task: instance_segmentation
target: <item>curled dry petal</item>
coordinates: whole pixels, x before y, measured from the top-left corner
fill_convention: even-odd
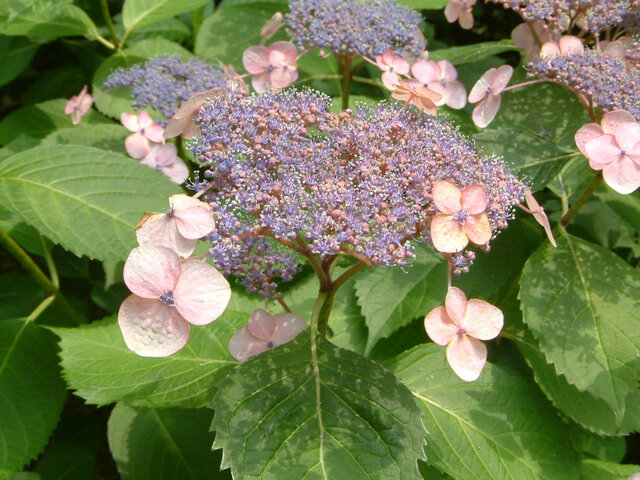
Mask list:
[[[555,247],[557,247],[557,243],[553,235],[549,220],[545,212],[543,207],[541,207],[533,196],[530,190],[525,193],[525,199],[528,207],[530,211],[533,215],[535,220],[541,225],[542,225],[549,240],[551,244]]]
[[[200,109],[207,99],[217,96],[223,92],[222,88],[217,87],[206,91],[197,93],[185,101],[167,123],[163,134],[165,139],[173,138],[181,134],[186,138],[190,139],[194,137],[196,133],[196,126],[194,121]]]
[[[262,42],[266,41],[274,35],[284,25],[283,16],[281,12],[276,12],[267,22],[261,29],[260,34],[262,38]]]

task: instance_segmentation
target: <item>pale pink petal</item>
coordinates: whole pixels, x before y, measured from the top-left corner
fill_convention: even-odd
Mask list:
[[[242,61],[245,68],[250,74],[259,74],[267,71],[270,65],[269,58],[269,49],[264,46],[253,46],[246,49],[243,53]]]
[[[604,167],[603,172],[603,176],[606,183],[617,192],[621,194],[629,194],[636,190],[640,185],[640,166],[624,155],[621,160],[612,163]]]
[[[270,64],[275,67],[288,66],[295,66],[298,53],[295,45],[288,41],[276,41],[268,49],[269,51],[268,56]]]
[[[519,48],[524,49],[529,49],[532,45],[537,44],[528,23],[521,23],[512,30],[511,34],[511,38],[515,45]]]
[[[269,78],[270,80],[270,72],[266,71],[265,72],[252,76],[252,85],[254,89],[257,93],[262,93],[266,91],[267,87],[270,83]]]
[[[443,85],[440,81],[435,81],[428,83],[427,88],[441,95],[440,101],[433,102],[438,106],[442,106],[446,104],[448,99],[448,88]],[[466,101],[466,93],[465,95],[465,103]]]
[[[635,123],[624,123],[617,126],[614,131],[614,135],[618,144],[623,151],[627,152],[633,149],[634,145],[640,140],[640,125],[634,122]]]
[[[485,212],[478,215],[469,215],[466,220],[464,226],[464,231],[469,240],[476,245],[484,245],[488,243],[492,235],[492,231],[487,214]]]
[[[606,46],[602,45],[606,42],[601,42],[601,47],[604,53],[608,55],[612,56],[624,62],[626,61],[626,50],[624,45],[621,41],[617,40],[615,41],[609,42]]]
[[[274,347],[287,343],[295,338],[300,333],[307,328],[307,323],[300,317],[290,313],[279,313],[274,316],[276,327],[271,338]]]
[[[504,316],[500,309],[482,300],[476,299],[470,299],[467,304],[467,308],[462,325],[466,330],[467,334],[480,340],[490,340],[498,336],[504,324]]]
[[[424,320],[424,327],[429,338],[437,344],[442,346],[446,345],[451,341],[458,331],[458,327],[453,323],[447,314],[445,307],[441,306],[437,307],[427,314]]]
[[[393,65],[393,62],[396,57],[396,54],[391,49],[387,49],[384,53],[383,55],[379,56],[381,61],[385,66],[390,67]]]
[[[469,95],[468,101],[471,103],[476,103],[480,101],[486,97],[490,92],[490,88],[492,79],[496,68],[492,68],[483,74],[473,87]]]
[[[377,55],[375,58],[376,62],[376,66],[380,69],[385,72],[390,70],[390,66],[385,60],[385,56],[383,55]]]
[[[462,328],[468,303],[467,298],[463,291],[456,287],[450,287],[447,292],[445,299],[445,307],[448,315],[451,320],[458,328]]]
[[[444,14],[448,22],[452,23],[456,21],[462,12],[462,6],[454,0],[450,0],[446,7],[445,6]]]
[[[187,116],[179,119],[174,116],[168,122],[164,130],[163,134],[165,139],[168,139],[176,137],[181,134],[187,129],[189,124],[192,123],[195,117],[195,113],[193,116]]]
[[[393,90],[398,82],[400,78],[395,72],[391,71],[386,71],[381,74],[381,79],[385,87],[389,89],[389,90]]]
[[[182,132],[183,137],[186,139],[192,139],[196,137],[199,133],[199,128],[197,124],[193,120],[189,122],[188,122],[184,128]],[[246,93],[249,91],[243,89],[242,91]]]
[[[473,27],[474,19],[471,9],[465,9],[467,10],[463,10],[459,17],[458,21],[461,28],[468,30],[472,28]]]
[[[447,360],[452,369],[462,380],[469,381],[475,381],[480,375],[486,362],[487,353],[486,346],[480,341],[463,334],[457,334],[448,346],[446,350]]]
[[[269,20],[261,29],[260,32],[263,42],[271,37],[284,25],[283,16],[281,12],[276,12]]]
[[[586,155],[592,168],[599,170],[605,166],[620,159],[621,155],[621,150],[614,136],[610,134],[604,134],[586,143],[585,146]]]
[[[72,114],[76,109],[77,103],[77,96],[72,96],[66,103],[64,112],[67,116],[68,115]]]
[[[276,321],[272,315],[264,309],[255,309],[252,313],[248,321],[247,327],[252,335],[266,342],[270,342],[273,334],[276,328]]]
[[[123,273],[124,281],[127,286],[135,295],[145,298],[157,298],[168,291],[173,290],[181,273],[181,267],[178,255],[168,248],[155,245],[145,245],[134,248],[130,253],[125,263]]]
[[[150,140],[156,143],[160,143],[164,142],[164,129],[160,124],[153,123],[148,126],[141,129],[141,133],[142,133]]]
[[[162,213],[156,213],[148,216],[139,223],[136,232],[136,236],[137,240],[140,245],[159,245],[171,249],[183,258],[189,257],[193,252],[197,243],[197,239],[186,239],[178,230],[174,216],[170,216]]]
[[[206,203],[184,194],[175,194],[170,197],[170,202],[177,228],[181,235],[190,239],[198,239],[210,233],[215,227],[214,220],[210,205]]]
[[[178,157],[176,148],[174,144],[167,144],[153,145],[149,153],[145,158],[141,160],[141,163],[155,168],[172,165]]]
[[[447,60],[438,60],[437,64],[440,70],[440,78],[448,82],[455,81],[457,78],[457,70],[451,62]]]
[[[137,115],[126,112],[121,112],[121,123],[129,130],[133,132],[139,132],[140,128]]]
[[[440,251],[446,253],[453,253],[458,252],[464,249],[468,243],[468,238],[462,225],[450,215],[438,214],[431,220],[430,230],[432,242],[435,248]]]
[[[475,107],[472,113],[472,118],[475,125],[481,128],[484,128],[490,124],[495,117],[499,109],[501,102],[501,96],[497,95],[489,94],[486,98]]]
[[[540,53],[540,57],[545,58],[554,58],[560,55],[561,51],[558,43],[554,41],[548,41],[541,46]]]
[[[400,56],[396,55],[392,62],[392,66],[393,70],[399,74],[403,75],[407,75],[411,68],[409,63],[405,59]]]
[[[533,213],[534,219],[541,225],[542,225],[549,240],[551,244],[555,247],[557,247],[557,244],[553,235],[549,220],[545,212],[543,207],[541,207],[533,196],[529,190],[525,194],[525,199],[528,207]]]
[[[187,166],[183,160],[178,157],[175,162],[169,166],[165,166],[160,168],[163,174],[167,175],[174,183],[181,184],[185,182],[189,175],[189,170]]]
[[[282,67],[276,68],[270,72],[269,80],[273,87],[278,88],[284,88],[292,84],[298,77],[298,71],[290,67]]]
[[[175,306],[182,316],[190,323],[197,325],[205,325],[217,319],[225,310],[231,297],[230,285],[221,273],[213,267],[200,260],[188,260],[182,263],[182,271],[175,286],[174,295]]]
[[[487,209],[488,199],[484,186],[480,184],[474,184],[467,187],[462,191],[461,200],[461,204],[462,208],[466,209],[468,213],[474,215],[482,213]]]
[[[229,341],[229,350],[231,355],[238,361],[243,362],[249,358],[264,352],[268,349],[267,343],[253,336],[249,331],[247,326],[244,326],[239,329]]]
[[[137,119],[140,129],[144,129],[148,128],[155,123],[149,113],[145,110],[143,110],[138,113],[138,115]]]
[[[495,95],[499,94],[508,84],[513,74],[513,67],[506,65],[499,66],[492,77],[490,85],[492,94]]]
[[[570,35],[565,35],[560,38],[559,42],[559,46],[561,51],[564,55],[575,54],[579,54],[584,52],[584,46],[582,42],[578,37]]]
[[[125,147],[130,156],[136,159],[141,159],[147,156],[151,151],[151,145],[148,139],[143,135],[139,133],[134,133],[125,138]]]
[[[418,60],[411,68],[411,72],[413,75],[420,83],[425,85],[431,82],[438,81],[440,80],[440,75],[439,68],[436,62],[425,60]]]
[[[625,123],[636,123],[635,117],[628,112],[624,110],[615,110],[604,114],[602,121],[601,120],[602,129],[604,133],[613,134],[618,125]]]
[[[604,133],[602,128],[598,124],[594,123],[590,123],[581,127],[575,134],[575,142],[581,152],[585,156],[587,156],[586,151],[584,147],[586,143],[600,136]]]
[[[444,97],[445,103],[450,107],[454,109],[463,109],[467,102],[467,95],[466,90],[464,86],[461,82],[453,80],[448,82],[445,90]]]
[[[165,357],[173,354],[185,346],[189,338],[190,330],[189,324],[184,320],[176,310],[158,300],[146,299],[131,295],[122,302],[118,314],[118,323],[127,347],[138,355],[146,357]]]
[[[462,190],[454,184],[445,180],[442,180],[434,182],[432,193],[433,202],[440,212],[451,215],[455,215],[461,210],[462,206],[461,200],[462,198]]]

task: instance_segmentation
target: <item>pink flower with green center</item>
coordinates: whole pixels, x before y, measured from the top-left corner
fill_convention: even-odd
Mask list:
[[[424,322],[425,329],[429,337],[438,345],[447,346],[446,353],[447,361],[455,373],[462,379],[466,381],[475,381],[480,375],[486,362],[487,348],[480,340],[490,340],[498,336],[504,324],[504,317],[500,309],[482,300],[476,299],[467,300],[465,294],[459,289],[455,287],[450,287],[445,298],[445,306],[438,306],[426,316]]]
[[[460,26],[464,29],[472,29],[474,21],[472,11],[472,7],[476,2],[476,0],[450,0],[445,8],[444,13],[446,18],[449,23],[454,23],[457,19]]]
[[[504,65],[498,68],[491,68],[479,79],[470,92],[468,100],[471,104],[479,102],[473,111],[472,116],[473,122],[479,127],[483,128],[488,126],[495,117],[499,109],[501,102],[501,93],[506,87],[510,80],[513,73],[513,68],[508,65]]]
[[[287,41],[278,41],[267,47],[261,45],[249,47],[244,51],[242,60],[245,68],[249,73],[253,75],[252,81],[252,85],[256,92],[261,93],[265,91],[269,85],[279,89],[284,88],[290,85],[298,78],[297,63],[298,53],[294,44]]]
[[[410,65],[405,59],[400,56],[395,54],[392,50],[388,50],[382,55],[376,56],[376,64],[383,72],[381,79],[386,88],[393,90],[395,85],[397,84],[400,79],[400,75],[407,75],[410,69]]]
[[[85,85],[79,94],[70,98],[65,107],[65,114],[71,115],[73,124],[76,125],[80,123],[82,117],[87,114],[93,104],[93,97],[87,93],[87,86]]]
[[[486,212],[488,201],[485,187],[479,184],[473,184],[462,190],[452,183],[448,181],[441,180],[434,183],[432,196],[433,202],[439,211],[432,220],[430,226],[431,240],[436,249],[445,253],[454,253],[462,251],[470,241],[477,245],[486,245],[492,237],[492,229]]]
[[[142,159],[151,152],[152,142],[159,143],[164,143],[164,131],[163,127],[153,121],[147,110],[143,110],[137,115],[125,112],[121,113],[121,123],[129,130],[134,133],[128,136],[125,141],[125,147],[130,156],[136,159]]]

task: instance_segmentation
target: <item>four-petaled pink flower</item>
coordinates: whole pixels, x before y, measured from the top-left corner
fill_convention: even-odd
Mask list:
[[[125,299],[118,312],[118,322],[127,347],[140,356],[153,357],[169,356],[184,347],[188,340],[190,331],[190,325],[205,325],[217,319],[224,311],[229,301],[231,293],[229,283],[215,268],[199,260],[188,260],[182,263],[177,253],[166,247],[150,245],[133,248],[124,266],[124,281],[133,294]]]
[[[207,99],[214,97],[225,91],[221,87],[216,87],[206,91],[197,93],[185,101],[178,109],[168,122],[164,130],[163,135],[165,139],[176,137],[180,135],[187,139],[191,139],[195,137],[197,133],[197,127],[194,120],[200,109]]]
[[[87,114],[93,104],[93,98],[87,91],[87,86],[85,85],[79,94],[71,97],[66,104],[65,109],[65,114],[71,115],[73,124],[76,125],[80,123],[82,117]]]
[[[188,178],[189,174],[188,168],[182,159],[177,154],[176,146],[173,144],[160,144],[152,146],[150,151],[141,161],[141,163],[147,165],[160,171],[167,176],[174,182],[178,184],[182,184]]]
[[[470,92],[468,99],[470,103],[480,102],[473,111],[472,116],[475,125],[482,128],[486,127],[495,117],[499,109],[501,102],[501,93],[505,88],[509,82],[513,73],[513,68],[508,65],[504,65],[498,68],[491,68],[479,79]]]
[[[130,156],[136,159],[141,159],[150,153],[152,145],[151,142],[160,143],[164,142],[163,131],[163,127],[153,121],[147,110],[143,110],[137,115],[125,112],[121,113],[121,123],[129,130],[134,133],[128,136],[125,141],[125,147]]]
[[[548,42],[551,38],[546,24],[540,21],[537,21],[532,23],[524,23],[520,24],[513,29],[511,33],[512,40],[517,47],[525,50],[525,59],[529,61],[533,60],[540,53],[540,46],[537,39],[544,43]]]
[[[420,84],[441,95],[441,99],[434,103],[438,106],[447,105],[452,108],[457,109],[463,108],[466,104],[466,90],[463,84],[457,80],[457,72],[452,63],[446,60],[435,61],[419,60],[411,66],[411,71],[415,79]],[[408,83],[413,84],[412,79]]]
[[[253,75],[252,80],[252,85],[256,92],[260,93],[264,92],[269,84],[278,89],[284,88],[290,85],[298,78],[297,63],[298,52],[294,44],[287,41],[278,41],[268,47],[262,46],[253,46],[246,49],[243,54],[243,65],[248,72]]]
[[[157,245],[166,247],[171,249],[184,258],[188,257],[192,254],[199,239],[212,232],[215,227],[214,220],[210,205],[206,203],[184,194],[175,194],[169,197],[170,207],[169,211],[165,213],[146,213],[136,227],[136,235],[139,245]]]
[[[500,309],[482,300],[476,299],[467,300],[465,294],[459,289],[455,287],[450,287],[445,298],[445,306],[438,306],[426,316],[424,322],[425,329],[429,337],[438,345],[447,346],[446,353],[447,360],[452,369],[463,381],[474,381],[479,377],[486,363],[487,353],[486,346],[479,340],[490,340],[498,336],[503,326],[504,318]]]
[[[541,57],[552,58],[564,55],[579,54],[584,52],[585,48],[580,38],[570,35],[566,35],[561,37],[558,42],[551,40],[544,43],[541,48],[540,55]]]
[[[400,78],[392,91],[392,97],[398,100],[405,101],[406,104],[413,104],[422,111],[430,115],[437,115],[437,107],[435,102],[438,102],[443,97],[438,93],[433,91],[427,87],[419,86],[412,86]]]
[[[460,26],[464,29],[472,29],[474,21],[472,11],[472,7],[476,2],[476,0],[450,0],[445,8],[444,13],[446,18],[449,23],[454,23],[457,19]]]
[[[400,79],[400,75],[407,75],[410,69],[410,65],[406,60],[389,49],[382,55],[376,56],[376,65],[384,72],[381,77],[384,86],[390,90],[393,90],[395,85],[397,84]]]
[[[244,362],[249,358],[270,349],[289,342],[308,326],[302,318],[290,313],[281,313],[273,315],[262,309],[256,309],[249,318],[248,324],[239,329],[229,342],[229,349],[231,354],[237,361]]]
[[[492,231],[486,211],[488,200],[484,186],[480,184],[473,184],[462,190],[449,181],[441,180],[434,183],[432,192],[433,202],[439,211],[431,221],[430,230],[432,242],[436,249],[445,253],[454,253],[462,251],[467,245],[469,241],[477,245],[486,245],[492,237]]]

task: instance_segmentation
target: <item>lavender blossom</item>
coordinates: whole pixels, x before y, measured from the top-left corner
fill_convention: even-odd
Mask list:
[[[185,62],[174,56],[162,56],[128,68],[119,68],[110,74],[104,82],[105,88],[132,87],[133,108],[139,109],[150,106],[165,118],[156,120],[164,126],[166,122],[183,102],[196,93],[216,87],[225,87],[230,77],[219,68],[215,68],[201,60],[195,58]]]
[[[352,0],[292,0],[289,5],[290,11],[285,17],[287,32],[295,43],[302,49],[324,48],[339,54],[366,56],[372,59],[390,49],[399,54],[405,52],[417,56],[425,48],[426,42],[418,26],[422,19],[419,13],[407,7],[401,6],[390,0],[374,0],[366,2],[359,2]]]
[[[479,156],[472,145],[444,120],[384,103],[338,114],[328,113],[330,99],[317,91],[269,91],[258,97],[230,91],[212,99],[202,107],[196,120],[201,134],[193,148],[200,161],[208,166],[205,176],[211,189],[205,199],[213,205],[218,232],[210,237],[214,261],[225,273],[240,276],[245,286],[264,295],[274,295],[276,276],[287,280],[295,271],[295,252],[287,253],[279,244],[285,244],[325,259],[342,252],[366,258],[374,264],[405,265],[413,262],[415,241],[429,241],[429,224],[436,212],[431,203],[432,182],[445,179],[463,187],[478,183],[484,185],[489,198],[488,216],[494,232],[506,227],[514,206],[523,198],[527,187],[507,171],[500,158]]]

